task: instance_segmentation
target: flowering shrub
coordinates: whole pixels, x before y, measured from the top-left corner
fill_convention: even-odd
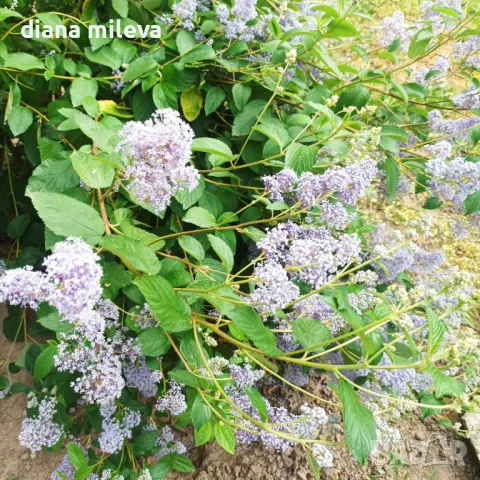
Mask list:
[[[346,2],[268,2],[263,0],[205,1],[120,0],[76,2],[16,0],[0,10],[0,49],[4,120],[1,219],[9,246],[0,276],[0,301],[9,304],[3,332],[10,341],[26,341],[20,359],[8,359],[0,383],[0,397],[25,392],[29,408],[18,440],[32,451],[68,450],[51,479],[163,479],[169,471],[193,472],[188,450],[214,440],[233,455],[237,446],[259,442],[280,452],[298,443],[304,448],[315,476],[334,461],[330,413],[343,418],[343,444],[361,465],[400,439],[395,424],[403,413],[419,409],[424,416],[478,408],[479,352],[470,322],[477,306],[477,277],[447,263],[444,253],[427,248],[435,232],[434,209],[457,214],[463,235],[478,227],[480,216],[480,81],[480,33],[477,15],[459,0],[424,1],[419,18],[409,21],[398,11],[379,25],[360,6]],[[412,194],[425,213],[404,221],[400,229],[372,220],[366,204],[373,199],[380,207]],[[155,24],[161,28],[162,39],[87,38],[86,26],[106,24],[113,17],[123,29]],[[32,18],[44,27],[78,25],[80,38],[21,38],[19,29]],[[305,395],[304,406],[294,412],[267,388],[276,383]],[[334,400],[316,396],[307,387],[319,375],[327,375]],[[23,367],[36,378],[33,386],[10,382],[9,377]],[[446,80],[453,75],[464,78],[463,90],[454,92]]]

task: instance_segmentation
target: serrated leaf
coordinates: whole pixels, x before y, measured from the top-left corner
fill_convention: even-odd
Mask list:
[[[201,429],[206,423],[208,423],[211,417],[211,410],[199,394],[195,398],[192,408],[191,413],[192,422],[194,426],[197,430]]]
[[[44,350],[38,357],[35,362],[34,375],[36,380],[41,380],[47,376],[54,367],[54,357],[57,352],[57,347],[51,346]]]
[[[237,83],[232,87],[232,92],[235,105],[240,111],[246,106],[250,98],[252,91],[251,87],[247,85],[239,84],[241,83]]]
[[[254,388],[245,384],[244,388],[245,392],[252,403],[252,405],[256,408],[260,415],[261,420],[264,422],[268,422],[269,420],[265,400],[259,392]]]
[[[195,138],[192,143],[192,151],[199,151],[222,156],[228,159],[233,159],[233,154],[229,146],[223,142],[217,139],[204,137],[206,138]]]
[[[298,318],[293,324],[293,333],[295,337],[305,348],[309,349],[332,338],[330,331],[325,325],[318,320],[307,318]],[[324,350],[323,346],[318,348],[312,348],[312,352],[319,352]]]
[[[343,416],[345,431],[345,440],[349,449],[360,464],[364,465],[366,460],[375,447],[377,437],[376,434],[376,424],[372,413],[360,401],[357,394],[350,384],[340,378],[338,388],[338,394],[342,403],[343,409]]]
[[[13,135],[16,136],[20,135],[26,132],[32,123],[33,121],[33,115],[31,110],[25,107],[21,106],[14,106],[10,111],[8,118],[8,124]]]
[[[465,199],[464,203],[465,215],[469,215],[476,212],[480,211],[480,191],[470,195]]]
[[[221,239],[213,235],[208,234],[208,238],[212,247],[217,254],[221,260],[227,272],[231,272],[234,265],[234,259],[233,254],[229,246]]]
[[[84,97],[91,97],[96,98],[98,90],[98,84],[95,80],[83,78],[76,78],[72,83],[70,90],[70,96],[74,107],[82,105]]]
[[[134,283],[140,290],[145,297],[152,313],[159,322],[160,326],[169,332],[179,332],[192,329],[192,325],[189,318],[190,314],[190,310],[187,306],[177,295],[167,280],[158,276],[147,276],[136,279]]]
[[[210,228],[216,226],[216,220],[214,216],[207,210],[203,208],[199,207],[193,207],[188,210],[186,214],[182,220],[185,222],[190,223],[202,228]]]
[[[71,236],[77,236],[82,238],[91,245],[96,245],[105,231],[105,226],[98,212],[91,207],[79,201],[65,195],[46,192],[35,192],[29,194],[35,208],[47,227],[55,233],[66,237]]]
[[[206,96],[204,110],[205,108],[205,115],[209,115],[217,110],[222,104],[225,100],[226,96],[224,90],[218,87],[214,87],[209,89]]]
[[[144,56],[139,58],[138,58],[129,64],[122,77],[122,82],[130,82],[148,73],[152,72],[158,68],[158,63],[150,56]]]
[[[118,235],[107,235],[101,239],[101,244],[105,250],[109,251],[120,257],[135,269],[148,274],[155,274],[160,271],[161,265],[154,251],[138,240]]]
[[[442,322],[431,308],[427,307],[426,309],[427,315],[428,331],[429,329],[428,340],[428,347],[429,355],[435,353],[442,343],[446,329]]]
[[[182,249],[190,255],[199,261],[202,262],[205,257],[205,251],[201,243],[192,236],[182,236],[178,238],[179,244]]]
[[[70,442],[67,447],[68,457],[73,467],[78,470],[79,469],[86,466],[87,464],[84,452],[76,443]]]
[[[171,345],[165,333],[162,328],[151,327],[141,332],[138,337],[139,343],[141,347],[141,353],[144,355],[154,357],[163,355],[167,353]]]
[[[466,385],[462,382],[443,373],[437,368],[430,366],[428,370],[432,376],[434,384],[435,394],[437,398],[448,397],[460,397],[464,393],[466,389]]]
[[[215,423],[213,429],[215,438],[220,446],[229,453],[233,455],[235,452],[235,447],[236,443],[235,439],[235,435],[232,429],[229,425],[225,424],[221,425],[219,423]]]
[[[91,188],[97,189],[110,187],[115,177],[115,169],[110,165],[98,160],[94,156],[78,151],[76,151],[71,154],[71,161],[74,169],[86,185]]]
[[[297,143],[293,143],[286,151],[285,162],[285,168],[290,168],[298,174],[305,172],[310,172],[317,161],[316,156],[317,156],[318,148],[313,146],[305,146]]]
[[[254,344],[257,347],[267,355],[272,356],[277,356],[282,354],[281,350],[279,350],[276,344],[276,339],[274,333],[268,328],[264,324],[259,314],[249,307],[242,307],[226,314],[235,324]]]

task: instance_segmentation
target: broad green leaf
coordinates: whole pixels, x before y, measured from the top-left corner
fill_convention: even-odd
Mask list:
[[[168,338],[164,332],[161,328],[151,327],[141,332],[138,337],[138,340],[141,347],[141,353],[144,355],[154,357],[163,355],[167,353],[171,345]]]
[[[439,369],[432,366],[430,366],[428,370],[432,376],[434,383],[435,394],[437,398],[448,397],[460,397],[464,393],[466,389],[466,385],[462,382],[441,372]]]
[[[375,447],[377,438],[376,433],[376,424],[372,413],[360,401],[357,394],[351,385],[341,378],[338,387],[338,394],[343,406],[343,417],[345,432],[345,439],[347,446],[355,458],[361,465],[365,464],[367,458]]]
[[[387,157],[385,161],[386,177],[388,198],[391,200],[395,197],[397,190],[399,182],[400,174],[398,165],[396,161],[391,157]]]
[[[283,125],[280,121],[274,121],[272,118],[267,120],[263,120],[260,125],[255,126],[255,130],[263,134],[283,148],[290,142],[290,138],[287,131]]]
[[[339,112],[347,107],[353,106],[360,110],[363,107],[367,104],[371,96],[371,92],[365,87],[360,85],[347,88],[342,91],[335,107],[335,111]]]
[[[235,447],[236,443],[235,439],[235,435],[232,429],[228,424],[224,424],[220,425],[219,423],[215,423],[213,429],[215,438],[220,446],[229,453],[233,455],[235,452]]]
[[[354,25],[344,20],[339,21],[335,19],[329,24],[327,33],[327,37],[353,37],[358,35],[358,32]]]
[[[213,249],[217,254],[221,260],[227,272],[231,272],[234,265],[234,259],[233,254],[229,246],[221,239],[213,235],[208,234],[208,238]]]
[[[70,323],[62,320],[59,314],[55,312],[53,312],[38,319],[38,323],[39,323],[44,327],[55,332],[67,332],[73,329],[75,327]]]
[[[214,49],[208,45],[199,45],[193,50],[189,52],[182,56],[181,62],[186,64],[209,60],[216,58],[216,54]]]
[[[123,62],[121,57],[109,46],[103,46],[103,47],[95,51],[86,50],[86,55],[87,59],[94,63],[106,66],[113,70],[118,70],[121,66]]]
[[[182,220],[185,222],[190,223],[202,228],[208,228],[216,226],[216,220],[214,216],[210,212],[203,208],[199,207],[194,207],[189,209],[185,215]]]
[[[247,104],[241,113],[236,116],[233,124],[233,128],[232,132],[233,136],[247,136],[250,132],[258,117],[260,113],[264,108],[266,104],[266,100],[256,99]]]
[[[180,30],[176,38],[176,45],[179,52],[182,55],[196,47],[197,43],[192,33],[185,30]]]
[[[112,5],[114,9],[122,18],[126,18],[128,15],[128,8],[129,10],[128,0],[112,0]]]
[[[34,192],[29,194],[33,204],[39,215],[47,227],[57,235],[67,236],[77,236],[82,238],[91,245],[95,245],[99,243],[100,238],[105,232],[105,226],[98,212],[91,207],[79,201],[65,195],[47,192]]]
[[[208,90],[205,101],[205,115],[209,115],[217,110],[221,106],[224,101],[226,97],[224,90],[218,87],[213,87]]]
[[[446,329],[443,323],[431,308],[427,307],[426,309],[427,313],[427,319],[429,332],[428,339],[428,349],[429,355],[435,353],[440,346],[442,344]]]
[[[85,455],[82,449],[76,443],[70,442],[67,447],[68,457],[73,467],[77,470],[87,465]]]
[[[295,337],[302,345],[304,347],[308,349],[326,341],[331,339],[331,334],[329,329],[322,323],[318,320],[307,318],[298,318],[293,324],[293,333]],[[324,351],[323,346],[318,348],[312,348],[312,351],[317,352]]]
[[[142,433],[133,441],[132,445],[135,456],[140,457],[145,457],[151,454],[155,448],[158,440],[158,430],[147,430]]]
[[[91,97],[96,98],[98,90],[98,84],[95,80],[83,78],[76,78],[72,83],[70,90],[70,96],[74,107],[82,105],[84,97]]]
[[[129,64],[122,77],[122,82],[129,82],[143,76],[148,73],[151,73],[158,68],[158,63],[150,56],[145,56],[138,58]]]
[[[205,444],[213,439],[213,428],[211,420],[204,425],[204,426],[199,429],[194,431],[195,446],[197,447],[201,446]]]
[[[249,307],[243,307],[227,313],[227,315],[235,324],[254,344],[257,347],[267,355],[272,356],[278,356],[283,353],[277,348],[275,335],[270,329],[265,326],[259,314]]]
[[[205,181],[201,175],[199,183],[195,189],[190,192],[188,189],[184,189],[175,195],[175,199],[181,204],[184,209],[188,209],[198,201],[202,196],[205,189]]]
[[[465,199],[464,203],[465,215],[469,215],[476,212],[480,211],[480,191],[470,195]]]
[[[182,249],[190,255],[192,256],[200,262],[202,262],[205,257],[205,251],[201,243],[192,236],[180,236],[178,239],[179,244]]]
[[[408,57],[412,59],[413,58],[421,56],[426,50],[431,40],[435,35],[432,31],[431,27],[421,30],[415,34],[410,43],[408,51]]]
[[[197,430],[201,429],[206,423],[208,423],[211,417],[211,411],[209,407],[198,393],[194,401],[191,412],[192,423]]]
[[[286,151],[285,162],[285,168],[290,168],[298,174],[311,171],[317,160],[318,147],[310,146],[305,146],[294,142]]]
[[[71,153],[71,162],[75,170],[86,185],[91,188],[97,189],[110,187],[115,177],[115,171],[112,166],[98,160],[92,155],[91,155],[78,151]]]
[[[41,380],[47,376],[54,368],[54,357],[57,352],[57,347],[51,346],[43,351],[38,357],[35,363],[34,375],[36,380]]]
[[[135,269],[148,274],[155,274],[160,271],[161,265],[154,251],[150,248],[140,241],[127,237],[116,235],[107,235],[101,239],[101,244],[104,249],[113,253],[121,258]]]
[[[244,388],[245,392],[252,403],[252,405],[256,408],[260,415],[260,419],[264,422],[268,422],[269,418],[268,416],[266,404],[264,399],[260,393],[254,388],[245,384]]]
[[[31,214],[22,214],[16,217],[15,217],[8,223],[7,230],[7,234],[10,238],[14,239],[18,239],[22,237],[30,225],[31,223]]]
[[[21,106],[14,106],[11,110],[8,117],[8,124],[14,136],[20,135],[26,132],[32,123],[33,121],[33,115],[31,110],[25,107]]]
[[[203,101],[201,92],[199,88],[194,86],[186,90],[181,94],[180,101],[184,115],[187,120],[191,122],[197,118],[201,111]]]
[[[195,468],[192,462],[188,458],[183,455],[172,453],[165,456],[161,459],[159,463],[163,463],[167,465],[172,469],[181,472],[194,472]]]
[[[176,110],[178,109],[178,103],[176,91],[170,86],[166,83],[162,82],[163,83],[158,83],[153,87],[152,94],[154,103],[157,108],[166,108],[170,107]]]
[[[202,138],[195,138],[192,143],[192,151],[197,151],[209,153],[222,156],[228,159],[233,159],[233,154],[229,146],[223,142],[217,139],[204,137]]]
[[[21,14],[10,8],[0,8],[0,21],[2,21],[8,18],[13,17],[22,19],[23,17]]]
[[[235,106],[241,111],[247,104],[250,98],[252,91],[251,87],[247,85],[239,84],[241,83],[237,83],[233,86],[232,90]]]
[[[190,310],[187,306],[177,295],[167,280],[158,276],[147,276],[136,279],[134,283],[140,290],[145,297],[152,313],[159,322],[160,326],[169,332],[179,332],[192,329],[192,325],[189,318]]]
[[[24,71],[38,69],[45,69],[44,65],[42,61],[36,57],[30,54],[24,53],[14,53],[12,54],[3,55],[3,57],[5,62],[4,66]]]

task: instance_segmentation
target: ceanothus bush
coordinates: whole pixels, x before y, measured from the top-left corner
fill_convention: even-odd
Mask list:
[[[272,2],[264,0],[92,1],[81,2],[9,0],[0,8],[3,160],[0,178],[4,262],[0,265],[0,301],[9,307],[3,330],[8,340],[26,343],[20,362],[6,360],[0,379],[0,398],[26,392],[29,404],[18,441],[33,452],[65,448],[67,453],[51,479],[160,480],[170,471],[193,472],[190,450],[214,440],[229,453],[257,442],[280,452],[298,444],[303,448],[315,477],[335,463],[330,415],[343,420],[343,444],[360,464],[392,447],[401,437],[395,425],[405,413],[479,410],[480,342],[470,326],[478,304],[478,276],[449,263],[448,255],[428,247],[438,228],[431,209],[456,217],[450,231],[466,239],[480,224],[480,43],[478,14],[460,0],[426,0],[413,20],[399,10],[388,17],[371,19],[365,6],[356,2]],[[31,19],[39,19],[39,28],[60,23],[79,26],[80,38],[20,38],[20,28]],[[137,37],[88,38],[88,24],[106,25],[111,18],[137,32]],[[401,227],[387,221],[406,197],[426,214],[402,218]],[[310,391],[319,374],[327,375],[332,395],[325,399]],[[35,377],[32,387],[9,381],[20,367]],[[279,393],[287,389],[305,398],[296,412]],[[163,38],[140,38],[139,27],[159,25]],[[448,80],[454,75],[464,79],[462,88],[452,88]],[[368,209],[374,203],[379,219]]]

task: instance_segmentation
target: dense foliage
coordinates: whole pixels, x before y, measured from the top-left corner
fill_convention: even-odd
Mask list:
[[[0,381],[0,397],[25,392],[29,404],[19,441],[33,452],[68,449],[52,479],[162,479],[170,470],[193,471],[187,449],[215,440],[232,455],[238,446],[259,442],[280,452],[297,443],[304,448],[313,472],[332,465],[330,414],[342,418],[344,444],[359,463],[390,448],[400,435],[394,424],[403,413],[419,410],[422,416],[477,408],[479,349],[468,320],[476,307],[474,276],[444,264],[444,254],[425,248],[435,231],[434,208],[459,213],[454,235],[461,236],[478,227],[480,204],[480,85],[476,77],[480,62],[480,32],[474,9],[458,0],[425,1],[418,18],[408,22],[400,11],[377,23],[357,5],[341,1],[291,3],[263,0],[235,0],[231,4],[212,0],[89,0],[78,2],[59,0],[6,0],[0,11],[3,164],[0,227],[5,234],[5,260],[0,278],[0,301],[9,304],[3,332],[11,342],[25,341],[22,356],[8,359]],[[399,230],[371,222],[360,206],[366,197],[382,205],[414,192],[425,210]],[[87,38],[87,26],[107,24],[112,17],[121,28],[160,25],[163,38]],[[78,26],[80,37],[23,38],[20,28],[36,18],[40,29]],[[290,411],[270,389],[279,383],[306,396],[301,411]],[[322,398],[308,390],[309,377],[328,376],[332,398]],[[24,368],[36,378],[33,386],[10,382],[10,375]],[[462,77],[469,88],[454,93],[445,80],[452,76]]]

